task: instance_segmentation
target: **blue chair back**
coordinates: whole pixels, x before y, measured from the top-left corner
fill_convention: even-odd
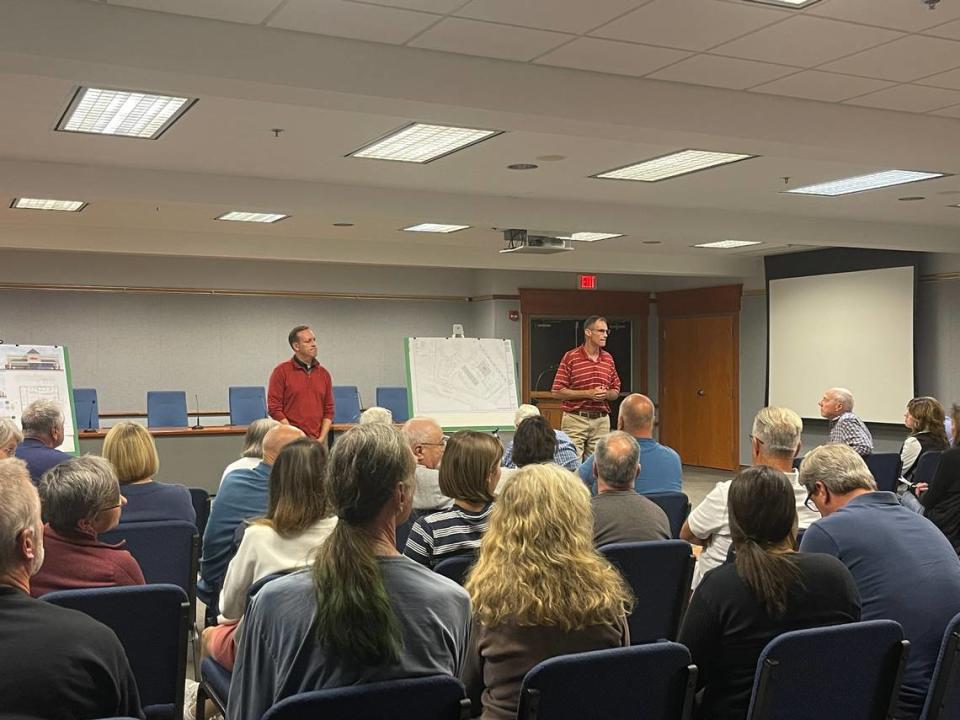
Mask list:
[[[636,596],[636,601],[633,611],[628,620],[632,645],[638,645],[664,639],[675,640],[687,605],[695,559],[689,544],[681,540],[620,543],[606,545],[599,548],[600,552],[618,568]]]
[[[873,475],[878,487],[878,490],[892,492],[896,489],[900,476],[902,464],[899,453],[874,453],[864,457],[864,461]]]
[[[176,585],[183,590],[193,606],[196,590],[196,582],[199,558],[199,537],[195,524],[185,521],[166,521],[123,523],[115,528],[98,536],[100,540],[107,543],[126,541],[126,548],[138,562],[148,584],[166,583]]]
[[[406,422],[410,416],[408,402],[408,392],[406,387],[376,387],[376,405],[382,407],[389,409],[392,414],[394,422]]]
[[[759,656],[747,720],[755,720],[883,720],[894,715],[908,643],[899,624],[890,620],[875,620],[850,624],[786,632],[772,640]]]
[[[97,393],[96,389],[90,388],[73,388],[74,408],[78,430],[95,430],[99,429],[99,415]]]
[[[359,421],[361,410],[360,398],[359,391],[357,386],[333,386],[335,409],[334,423],[339,424],[355,423]]]
[[[148,720],[163,718],[173,720],[183,718],[184,684],[186,671],[187,643],[190,603],[181,588],[167,584],[98,588],[58,591],[42,596],[44,601],[83,612],[112,629],[126,652],[137,684],[141,702]]]
[[[915,483],[929,483],[935,475],[940,463],[942,452],[938,451],[929,451],[920,455],[917,460],[911,480]]]
[[[320,718],[348,718],[352,720],[383,720],[386,716],[393,720],[464,720],[469,717],[470,701],[466,699],[463,685],[457,679],[447,676],[426,677],[386,681],[303,693],[283,699],[264,714],[263,720],[316,720]]]
[[[185,391],[147,391],[147,402],[148,427],[185,427],[189,425],[187,412],[186,395]]]
[[[956,614],[948,624],[934,671],[923,711],[920,720],[960,720],[960,614]]]
[[[664,511],[668,518],[672,537],[676,539],[680,537],[680,531],[689,514],[691,505],[688,496],[681,492],[664,492],[647,494],[643,496],[655,503]]]
[[[794,469],[799,469],[801,464],[802,464],[803,458],[804,457],[797,457],[793,459],[792,465]]]
[[[689,716],[697,672],[687,647],[671,642],[644,645],[559,656],[541,662],[527,673],[521,686],[518,720],[535,720],[542,717],[548,720],[680,720]]]
[[[228,391],[230,415],[230,424],[243,426],[248,425],[258,419],[267,418],[266,399],[265,389],[261,386],[230,386]]]
[[[434,569],[435,572],[456,582],[461,586],[465,584],[466,577],[470,569],[477,560],[477,556],[473,553],[459,555],[447,558],[439,562]]]
[[[196,518],[195,524],[200,540],[198,551],[198,556],[202,557],[202,539],[208,521],[211,508],[211,501],[210,496],[206,489],[202,488],[192,488],[188,488],[190,493],[192,505],[194,509]]]

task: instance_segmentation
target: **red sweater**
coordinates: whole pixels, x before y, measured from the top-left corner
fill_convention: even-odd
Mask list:
[[[277,366],[271,374],[268,387],[268,411],[270,416],[279,421],[287,420],[290,424],[301,429],[308,437],[319,438],[323,419],[333,420],[335,410],[331,376],[327,370],[315,362],[309,373],[295,359],[291,358]]]
[[[51,591],[84,588],[136,585],[144,585],[145,581],[140,566],[130,553],[123,548],[124,542],[113,545],[100,542],[94,534],[79,536],[63,536],[48,525],[44,525],[44,562],[39,572],[30,579],[30,590],[32,597],[39,597]]]

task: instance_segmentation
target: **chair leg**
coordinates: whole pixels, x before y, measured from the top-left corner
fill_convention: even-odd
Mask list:
[[[198,689],[196,699],[195,720],[205,720],[205,708],[207,696],[203,682],[201,679]]]

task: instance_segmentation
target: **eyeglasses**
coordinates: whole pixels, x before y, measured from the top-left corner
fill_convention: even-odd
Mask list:
[[[113,505],[101,508],[97,513],[102,513],[121,507],[123,503],[122,500]]]
[[[589,332],[607,335],[608,335],[612,332],[608,329],[588,329]]]
[[[422,446],[436,446],[445,447],[449,439],[448,436],[443,436],[441,442],[426,442],[418,443]]]
[[[752,442],[754,440],[755,440],[761,445],[765,444],[763,440],[762,440],[758,437],[752,434],[747,434],[747,436],[748,440]]]
[[[811,491],[808,491],[807,496],[804,502],[804,506],[809,510],[815,512],[819,512],[819,510],[813,502],[812,499]]]

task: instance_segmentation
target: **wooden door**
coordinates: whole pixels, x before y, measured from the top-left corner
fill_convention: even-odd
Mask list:
[[[727,315],[661,318],[660,357],[660,438],[662,442],[676,449],[684,463],[707,467],[735,470],[739,467],[738,452],[739,407],[738,396],[738,359],[739,345],[737,316]]]

